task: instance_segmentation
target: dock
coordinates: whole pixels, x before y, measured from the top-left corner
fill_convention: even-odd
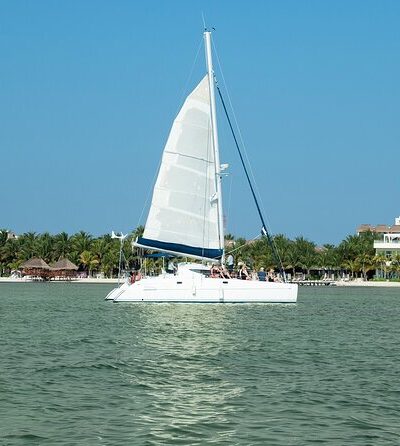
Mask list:
[[[298,281],[293,281],[289,283],[297,284],[300,286],[336,286],[336,285],[335,281],[319,280],[302,280]]]

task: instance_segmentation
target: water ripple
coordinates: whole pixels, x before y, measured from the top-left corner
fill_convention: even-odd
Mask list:
[[[394,289],[302,289],[298,305],[292,306],[254,305],[114,305],[101,299],[108,291],[107,286],[63,284],[0,284],[0,334],[2,341],[0,371],[0,445],[12,445],[205,445],[353,445],[400,445],[400,430],[398,426],[400,382],[397,371],[397,348],[400,335],[398,292]]]

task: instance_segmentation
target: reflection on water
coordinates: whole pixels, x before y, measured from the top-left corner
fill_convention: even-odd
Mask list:
[[[141,444],[296,445],[317,442],[334,445],[398,444],[400,431],[398,427],[400,385],[397,376],[397,346],[400,333],[398,295],[397,290],[339,289],[301,289],[298,305],[228,305],[114,304],[101,300],[107,291],[107,286],[63,284],[0,284],[2,357],[0,380],[0,437],[5,445],[48,444],[122,445]]]
[[[136,325],[142,335],[128,343],[123,355],[126,366],[123,373],[135,392],[138,385],[144,389],[150,404],[139,417],[151,438],[174,443],[181,435],[189,435],[194,438],[201,438],[205,426],[211,426],[213,431],[224,426],[224,438],[228,441],[236,429],[225,429],[229,424],[229,415],[235,411],[235,400],[243,391],[243,387],[233,381],[227,371],[223,359],[228,353],[234,357],[239,344],[232,337],[229,329],[241,312],[238,306],[224,306],[217,308],[207,305],[200,306],[172,305],[148,305],[146,306],[133,306],[127,311],[132,313],[131,323]],[[137,355],[138,349],[142,354]]]

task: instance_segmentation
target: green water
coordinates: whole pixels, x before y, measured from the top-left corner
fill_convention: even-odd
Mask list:
[[[301,288],[297,305],[217,305],[115,304],[102,300],[111,287],[105,285],[55,284],[0,284],[0,445],[247,445],[400,445],[400,380],[399,375],[400,309],[400,289],[332,288]]]

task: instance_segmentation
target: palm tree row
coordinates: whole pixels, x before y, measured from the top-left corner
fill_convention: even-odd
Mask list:
[[[300,272],[308,277],[317,276],[326,273],[346,273],[354,277],[361,276],[365,278],[371,277],[373,271],[378,270],[381,278],[398,277],[400,272],[400,258],[395,258],[388,264],[387,259],[381,255],[376,256],[373,249],[374,234],[367,232],[359,235],[350,235],[337,246],[329,244],[319,247],[313,242],[301,237],[292,240],[282,235],[275,235],[273,239],[279,259],[274,254],[266,239],[249,242],[242,238],[236,238],[229,234],[226,238],[226,251],[233,253],[236,263],[240,260],[245,262],[256,271],[259,267],[279,269],[281,264],[285,270],[293,276]],[[100,273],[110,277],[118,273],[120,242],[109,235],[94,237],[86,232],[81,231],[71,236],[64,232],[54,235],[48,233],[38,234],[30,232],[21,235],[17,238],[7,239],[7,232],[3,230],[0,234],[0,275],[9,274],[11,270],[18,269],[23,262],[33,257],[40,257],[49,264],[63,258],[67,258],[89,274]],[[138,256],[138,252],[132,249],[131,243],[144,229],[139,226],[126,240],[123,246],[123,255],[129,268]],[[145,259],[146,267],[150,271],[160,269],[162,260]]]
[[[38,234],[30,232],[21,235],[17,238],[7,239],[7,232],[3,230],[0,234],[0,275],[8,274],[12,270],[18,269],[23,262],[33,257],[40,257],[49,264],[63,258],[67,258],[77,265],[82,271],[86,271],[90,276],[94,271],[101,272],[106,276],[112,276],[118,268],[119,258],[120,244],[119,240],[113,238],[107,234],[96,238],[86,232],[81,231],[71,236],[64,232],[56,235],[52,235],[48,233]],[[127,262],[132,261],[133,253],[130,247],[130,243],[125,243],[123,251]],[[137,234],[133,233],[127,240],[131,239]]]
[[[368,231],[357,235],[349,235],[340,243],[336,246],[328,244],[319,247],[313,242],[301,237],[291,240],[283,235],[274,235],[273,240],[279,259],[275,258],[273,251],[269,246],[266,239],[260,239],[250,243],[242,239],[235,240],[231,237],[229,250],[239,258],[256,270],[261,267],[279,269],[279,262],[283,269],[293,277],[297,274],[303,275],[307,278],[320,278],[327,274],[332,275],[336,278],[340,275],[348,275],[352,278],[359,277],[366,279],[371,278],[377,271],[377,276],[383,279],[390,278],[398,278],[400,274],[400,256],[396,256],[389,261],[383,254],[376,255],[373,244],[376,235]]]

